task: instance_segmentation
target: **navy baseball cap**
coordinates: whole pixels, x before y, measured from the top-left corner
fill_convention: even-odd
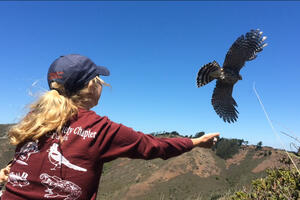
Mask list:
[[[54,61],[50,66],[48,73],[48,84],[50,89],[51,82],[57,82],[64,85],[65,89],[68,94],[72,94],[81,89],[91,80],[97,76],[101,75],[105,76],[109,76],[110,74],[109,70],[103,66],[97,66],[93,61],[86,57],[78,54],[71,54],[67,55],[61,56]]]

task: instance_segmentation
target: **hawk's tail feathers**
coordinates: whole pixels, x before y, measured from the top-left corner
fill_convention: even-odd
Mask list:
[[[221,76],[221,68],[217,62],[215,61],[212,62],[207,64],[206,64],[202,67],[200,69],[197,75],[197,87],[200,87],[205,85],[215,79]]]

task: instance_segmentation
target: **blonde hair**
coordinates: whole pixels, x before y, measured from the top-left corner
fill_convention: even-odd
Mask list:
[[[10,143],[14,145],[17,145],[25,141],[36,140],[47,133],[53,131],[60,133],[65,124],[72,118],[76,116],[78,112],[78,108],[87,108],[89,109],[94,106],[97,105],[98,99],[95,99],[95,95],[93,95],[98,87],[103,85],[110,86],[97,76],[94,79],[90,80],[88,84],[83,88],[76,93],[71,95],[67,95],[64,86],[56,82],[52,82],[50,86],[51,90],[45,93],[35,102],[30,105],[30,109],[26,116],[17,124],[10,129],[8,135],[9,135]]]

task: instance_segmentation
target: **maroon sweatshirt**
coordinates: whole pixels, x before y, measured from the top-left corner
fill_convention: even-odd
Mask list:
[[[0,200],[8,199],[13,200],[28,199],[32,200],[51,199],[60,199],[69,200],[74,199],[95,200],[97,194],[99,182],[102,171],[103,164],[119,157],[125,157],[143,159],[151,159],[158,158],[167,159],[181,154],[192,149],[193,145],[191,140],[187,138],[158,138],[138,132],[121,124],[115,123],[111,121],[106,117],[101,117],[94,112],[89,110],[80,109],[76,119],[71,120],[68,126],[65,126],[63,130],[63,142],[60,143],[58,136],[55,132],[44,135],[38,141],[25,142],[17,147],[14,159],[6,186],[6,190]]]

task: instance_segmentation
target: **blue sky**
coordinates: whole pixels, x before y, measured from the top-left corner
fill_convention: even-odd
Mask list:
[[[93,109],[100,115],[106,115],[112,120],[146,133],[162,131],[177,131],[183,135],[192,135],[199,131],[212,132],[220,132],[222,137],[244,139],[253,144],[263,140],[263,145],[281,147],[266,119],[253,90],[253,83],[256,82],[256,88],[278,132],[284,131],[299,137],[299,115],[300,111],[299,100],[300,85],[299,80],[300,68],[299,64],[300,30],[300,2],[270,1],[235,2],[169,1],[137,2],[106,2],[102,1],[82,2],[78,1],[70,2],[6,2],[0,1],[0,36],[1,73],[0,86],[2,91],[0,109],[0,123],[15,123],[26,113],[26,105],[35,99],[29,95],[29,91],[36,93],[47,89],[46,74],[49,66],[58,56],[71,53],[77,53],[88,56],[97,64],[107,66],[111,72],[111,76],[102,78],[113,87],[105,88],[98,106]],[[241,72],[243,79],[235,85],[233,96],[238,104],[239,118],[235,124],[224,123],[214,111],[210,102],[215,82],[200,88],[196,87],[196,74],[201,66],[214,60],[222,64],[227,51],[236,38],[250,30],[260,28],[268,38],[268,45],[255,60],[248,62]],[[291,140],[281,134],[281,138],[288,147]]]

